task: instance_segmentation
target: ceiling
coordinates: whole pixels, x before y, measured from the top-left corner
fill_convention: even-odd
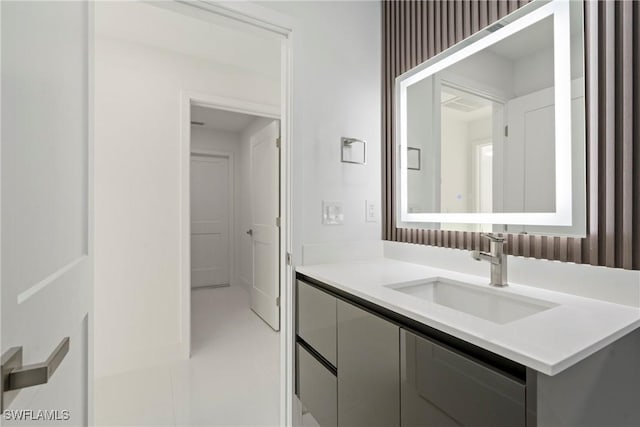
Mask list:
[[[203,122],[205,125],[195,125],[199,128],[204,128],[236,133],[240,132],[246,128],[256,117],[251,115],[215,109],[198,106],[191,106],[191,122]]]
[[[153,4],[136,1],[95,2],[95,29],[97,38],[104,37],[137,43],[147,46],[171,51],[236,67],[268,76],[278,77],[280,72],[280,43],[278,39],[254,32],[242,30],[232,23],[224,24],[223,21],[212,22],[163,8],[163,2],[156,3],[159,7]]]

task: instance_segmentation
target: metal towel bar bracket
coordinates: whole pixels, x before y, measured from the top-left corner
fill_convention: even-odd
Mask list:
[[[47,383],[54,373],[68,352],[70,339],[66,336],[58,345],[44,362],[23,366],[23,350],[22,346],[16,347],[12,347],[3,354],[0,369],[1,376],[0,380],[0,411],[3,411],[8,404],[5,400],[4,394],[7,392],[24,388]]]

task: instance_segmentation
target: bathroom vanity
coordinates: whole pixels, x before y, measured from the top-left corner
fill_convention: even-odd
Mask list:
[[[598,425],[598,420],[579,420],[574,417],[589,413],[588,408],[563,408],[572,414],[563,414],[547,399],[555,393],[572,393],[608,405],[607,425],[631,425],[633,414],[628,412],[629,401],[611,402],[612,392],[604,388],[595,390],[575,383],[569,388],[564,372],[573,369],[580,378],[580,369],[592,371],[596,365],[596,375],[618,377],[621,368],[637,378],[637,364],[625,362],[639,355],[627,354],[613,366],[590,356],[602,349],[615,347],[618,339],[629,334],[626,339],[638,341],[637,333],[628,333],[640,326],[640,309],[514,284],[504,288],[491,288],[485,278],[388,259],[370,261],[303,266],[297,268],[296,294],[296,393],[303,406],[305,417],[322,426],[499,426]],[[544,419],[537,420],[541,408]],[[544,396],[538,389],[544,387]]]
[[[591,232],[586,225],[585,94],[595,86],[585,86],[585,48],[584,3],[579,1],[535,0],[401,74],[393,81],[394,132],[386,153],[387,211],[385,239],[423,243],[473,251],[473,258],[491,263],[491,279],[465,273],[460,264],[449,262],[446,270],[433,260],[412,260],[426,265],[382,257],[361,262],[338,260],[296,267],[296,392],[307,418],[323,426],[581,426],[640,426],[640,304],[624,305],[546,289],[569,289],[566,274],[549,275],[535,286],[526,274],[518,274],[522,282],[508,280],[507,254],[553,259],[557,237],[583,238]],[[528,242],[531,234],[546,236],[520,254],[504,244],[521,238]],[[595,283],[603,289],[616,283]],[[478,232],[493,241],[488,246]],[[579,274],[570,278],[580,284]],[[460,259],[450,252],[445,257]]]

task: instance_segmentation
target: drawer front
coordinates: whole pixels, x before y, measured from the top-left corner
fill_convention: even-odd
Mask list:
[[[347,427],[398,427],[400,423],[399,327],[384,319],[341,300],[338,303],[338,418],[340,426]]]
[[[337,355],[336,298],[310,285],[298,280],[297,293],[297,335],[301,338],[315,350],[332,364],[337,367]]]
[[[303,406],[303,425],[308,426],[315,425],[316,423],[322,427],[337,427],[337,377],[308,352],[297,343],[297,366],[298,372],[297,376],[298,390],[298,395]]]
[[[401,334],[401,417],[403,426],[463,426],[512,427],[525,426],[526,414],[525,385],[496,371],[424,338],[423,338],[402,329]]]

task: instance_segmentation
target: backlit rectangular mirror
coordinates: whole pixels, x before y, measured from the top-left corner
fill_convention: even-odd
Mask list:
[[[584,30],[582,1],[536,0],[480,32],[396,78],[396,147],[399,160],[397,201],[399,227],[423,227],[455,230],[520,232],[582,236],[586,231]]]

